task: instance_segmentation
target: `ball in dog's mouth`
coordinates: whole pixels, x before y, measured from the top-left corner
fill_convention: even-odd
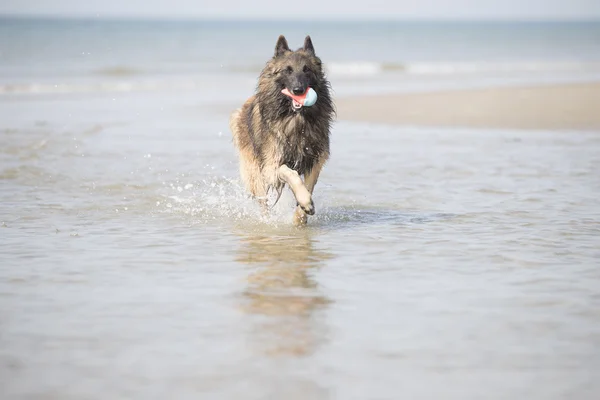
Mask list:
[[[303,107],[309,107],[315,104],[317,99],[317,95],[313,88],[308,87],[304,93],[300,95],[295,95],[290,92],[286,87],[281,92],[285,95],[291,98],[294,110],[299,110]]]

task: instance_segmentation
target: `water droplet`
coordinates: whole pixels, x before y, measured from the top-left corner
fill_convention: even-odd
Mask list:
[[[161,204],[160,201],[157,201],[156,204],[156,206],[159,206]]]

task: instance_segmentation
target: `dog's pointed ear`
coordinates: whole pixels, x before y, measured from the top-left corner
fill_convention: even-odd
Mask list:
[[[306,36],[303,49],[313,55],[315,55],[315,51],[310,36]]]
[[[282,35],[280,35],[278,39],[275,48],[274,58],[280,56],[289,51],[290,51],[286,38]]]

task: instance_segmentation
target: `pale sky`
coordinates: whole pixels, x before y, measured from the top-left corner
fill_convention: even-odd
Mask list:
[[[364,18],[415,19],[600,19],[600,0],[345,0],[214,0],[38,0],[0,0],[0,14],[115,18],[113,17],[138,18],[248,18],[277,19],[357,19]]]

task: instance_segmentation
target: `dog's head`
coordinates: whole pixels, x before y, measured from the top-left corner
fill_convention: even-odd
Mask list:
[[[321,60],[316,56],[314,47],[312,42],[310,36],[306,36],[303,47],[295,51],[290,50],[286,39],[282,34],[277,41],[273,58],[268,62],[263,72],[261,81],[258,85],[270,86],[270,88],[279,99],[283,103],[287,104],[293,111],[300,111],[301,107],[289,97],[281,93],[282,90],[287,89],[291,93],[295,95],[302,95],[310,88],[316,91],[319,96],[328,91],[328,83],[324,76]],[[316,102],[318,107],[319,101]]]

